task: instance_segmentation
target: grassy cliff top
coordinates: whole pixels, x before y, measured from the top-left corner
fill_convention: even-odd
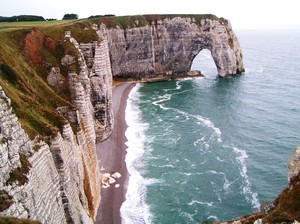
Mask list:
[[[103,23],[104,24],[109,28],[114,28],[118,26],[123,29],[137,27],[141,27],[152,24],[154,22],[156,25],[159,20],[172,19],[178,17],[189,18],[193,18],[196,23],[199,24],[202,19],[206,19],[207,18],[213,20],[219,20],[219,18],[214,15],[210,14],[151,14],[147,15],[143,15],[125,16],[115,16],[101,17],[92,19],[95,23],[99,24]]]
[[[13,24],[14,28],[7,28],[0,29],[0,39],[1,43],[0,48],[0,84],[6,94],[11,100],[11,104],[13,111],[18,117],[27,134],[32,138],[36,136],[50,136],[58,132],[61,127],[68,121],[56,112],[57,107],[67,107],[71,110],[75,110],[74,106],[72,105],[67,78],[67,74],[70,69],[78,71],[78,62],[73,66],[67,67],[61,65],[61,59],[67,54],[77,56],[77,50],[69,41],[64,38],[65,31],[71,31],[73,36],[80,42],[91,42],[100,40],[95,30],[91,29],[91,22],[87,21],[77,21],[53,26],[44,26],[44,22],[39,22],[37,27],[30,27],[34,24],[30,22],[24,28],[23,23]],[[53,67],[57,67],[66,80],[61,85],[59,89],[54,88],[47,83],[47,77]]]
[[[108,28],[110,28],[118,26],[122,28],[126,28],[139,27],[151,24],[152,22],[157,23],[157,21],[167,19],[172,19],[176,17],[193,18],[197,24],[202,20],[207,18],[212,20],[216,20],[223,19],[211,14],[150,14],[148,15],[142,15],[120,16],[95,16],[90,19],[68,20],[39,21],[27,22],[0,22],[0,32],[4,30],[12,29],[29,28],[39,28],[54,27],[52,26],[59,27],[57,26],[66,27],[71,27],[75,25],[89,25],[92,23],[100,24],[102,23],[106,24]]]

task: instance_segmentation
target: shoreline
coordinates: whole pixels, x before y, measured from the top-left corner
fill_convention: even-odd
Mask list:
[[[128,96],[131,90],[136,85],[133,83],[123,83],[113,87],[113,93],[112,100],[113,104],[114,122],[113,132],[107,139],[102,142],[97,144],[96,150],[97,156],[100,161],[100,166],[104,168],[100,173],[108,173],[112,174],[118,171],[121,175],[120,179],[116,179],[116,183],[112,185],[108,188],[102,188],[101,193],[101,201],[96,218],[95,223],[116,224],[121,223],[121,219],[120,208],[125,199],[126,190],[129,176],[126,165],[125,160],[127,146],[125,144],[127,140],[125,133],[127,126],[125,119],[125,112]],[[115,184],[119,184],[121,186],[116,189]]]
[[[110,136],[105,140],[96,145],[96,152],[100,167],[101,167],[101,174],[107,173],[112,174],[118,171],[121,175],[120,179],[116,179],[116,183],[112,184],[109,188],[102,188],[101,193],[101,201],[97,213],[95,224],[121,224],[122,220],[120,209],[125,199],[129,177],[129,175],[126,164],[125,159],[127,152],[127,147],[125,144],[127,140],[125,133],[128,127],[125,120],[125,108],[126,110],[128,96],[133,87],[138,83],[169,81],[173,79],[178,80],[186,78],[204,77],[201,75],[190,75],[181,75],[176,77],[170,76],[165,76],[157,78],[150,78],[141,80],[137,80],[124,78],[115,78],[113,83],[112,98],[114,122],[113,130]],[[114,186],[118,184],[118,189]]]
[[[136,79],[132,78],[125,78],[115,77],[113,80],[113,86],[115,87],[124,83],[146,83],[159,82],[163,82],[173,80],[179,80],[187,78],[195,78],[200,77],[204,77],[206,76],[202,75],[200,71],[190,71],[190,72],[186,74],[174,75],[160,75],[156,77],[152,77]]]

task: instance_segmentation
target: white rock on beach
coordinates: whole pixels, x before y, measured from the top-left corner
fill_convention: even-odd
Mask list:
[[[112,174],[112,177],[116,178],[120,178],[121,176],[122,175],[118,172],[114,172],[116,173]]]
[[[105,173],[104,172],[103,177],[105,177],[109,178],[110,176],[110,174],[109,173]]]
[[[114,179],[115,178],[109,177],[109,181],[108,179],[109,184],[112,184],[116,182],[116,180]]]

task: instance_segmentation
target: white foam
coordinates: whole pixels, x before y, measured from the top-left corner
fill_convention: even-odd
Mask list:
[[[175,168],[175,166],[171,164],[167,164],[165,165],[161,165],[158,167],[163,168]]]
[[[127,104],[125,112],[125,119],[128,127],[125,133],[128,140],[126,143],[127,147],[127,153],[125,159],[129,175],[129,180],[125,200],[121,207],[120,211],[122,219],[122,223],[128,224],[135,223],[139,224],[142,223],[151,223],[152,218],[150,212],[149,206],[145,203],[146,193],[146,186],[155,182],[154,180],[148,180],[143,177],[137,170],[143,167],[143,162],[142,158],[144,154],[145,132],[148,127],[148,123],[142,123],[140,119],[139,100],[139,88],[143,85],[139,84],[132,89],[129,95],[127,100]]]
[[[213,206],[213,202],[203,202],[195,200],[193,200],[189,203],[187,204],[191,206],[193,206],[191,205],[198,204],[205,205],[211,207]]]
[[[211,121],[207,118],[205,118],[199,115],[196,115],[190,114],[184,111],[178,110],[180,109],[173,108],[169,108],[165,107],[160,104],[158,104],[158,101],[155,101],[153,104],[160,106],[162,109],[167,110],[172,110],[186,117],[186,120],[189,120],[191,116],[192,117],[198,120],[200,123],[197,124],[202,125],[203,125],[213,130],[214,134],[217,138],[218,143],[219,142],[222,142],[221,134],[222,136],[222,134],[220,129],[216,127],[215,126],[212,121]]]
[[[214,216],[210,216],[206,219],[210,220],[213,219],[217,221],[218,221],[218,217]]]
[[[225,160],[226,159],[222,159],[218,156],[217,155],[216,159],[221,162],[224,162]]]
[[[189,220],[189,224],[191,222],[194,222],[194,218],[192,217],[196,214],[190,214],[186,212],[181,212],[181,217],[182,215],[185,219]]]
[[[180,81],[176,81],[176,90],[179,90],[183,87],[180,85]]]
[[[197,119],[199,121],[204,125],[209,128],[213,129],[214,132],[217,138],[218,143],[219,142],[222,142],[221,134],[222,136],[222,134],[220,129],[216,127],[215,126],[212,121],[211,121],[207,118],[205,118],[199,115],[194,115]]]
[[[159,99],[155,101],[152,102],[152,104],[153,104],[160,107],[161,109],[165,110],[169,110],[170,108],[165,107],[160,103],[167,101],[169,101],[170,100],[172,95],[167,93],[165,95],[157,97],[159,98]]]
[[[252,192],[251,187],[251,186],[247,173],[246,160],[248,157],[248,156],[245,150],[242,150],[236,147],[232,147],[233,150],[237,155],[236,159],[241,166],[240,170],[240,174],[244,180],[243,193],[248,201],[250,201],[252,205],[255,209],[259,209],[260,205],[260,204],[257,198],[257,193]]]
[[[225,192],[225,193],[229,193],[230,191],[230,187],[232,183],[233,182],[230,182],[224,175],[224,181],[223,188]]]

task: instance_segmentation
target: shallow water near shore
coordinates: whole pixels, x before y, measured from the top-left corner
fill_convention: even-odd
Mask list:
[[[137,84],[130,93],[127,103],[126,114],[126,121],[129,127],[126,132],[128,152],[126,158],[127,167],[130,175],[126,199],[121,208],[123,223],[200,223],[206,220],[219,221],[233,219],[258,210],[261,202],[274,199],[287,184],[287,161],[296,146],[300,145],[299,125],[300,111],[300,30],[287,30],[255,31],[236,31],[242,48],[246,72],[242,75],[224,79],[216,77],[216,69],[209,54],[205,53],[195,59],[193,69],[201,70],[207,77],[166,82],[143,84]]]

